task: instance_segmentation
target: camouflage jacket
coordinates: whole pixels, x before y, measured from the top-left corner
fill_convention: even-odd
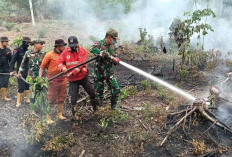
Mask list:
[[[105,51],[110,55],[114,57],[117,57],[117,52],[116,54],[117,48],[115,45],[108,45],[105,43],[105,39],[99,41],[95,43],[93,43],[95,44],[91,47],[90,52],[96,55],[99,55],[101,51]],[[105,67],[112,67],[113,65],[113,63],[111,59],[110,58],[106,58],[104,59],[101,57],[100,57],[96,59],[96,64],[94,65],[99,66],[105,65],[103,66]]]
[[[39,68],[43,58],[45,54],[44,52],[40,51],[36,53],[33,52],[33,50],[27,50],[25,54],[22,61],[21,65],[19,69],[20,71],[24,71],[25,69],[29,68],[29,75],[33,77],[38,77],[39,73]]]

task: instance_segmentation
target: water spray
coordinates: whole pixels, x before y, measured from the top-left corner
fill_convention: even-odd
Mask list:
[[[190,94],[184,91],[179,88],[174,86],[174,85],[167,83],[167,82],[160,79],[159,78],[152,75],[140,69],[133,66],[122,61],[119,61],[119,63],[125,67],[138,73],[150,79],[155,82],[160,84],[168,88],[176,93],[177,93],[182,96],[192,101],[196,100],[196,98]]]

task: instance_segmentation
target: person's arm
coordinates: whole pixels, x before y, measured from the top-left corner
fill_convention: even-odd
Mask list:
[[[12,57],[12,54],[11,50],[7,48],[7,59],[9,65]]]
[[[66,59],[65,54],[67,53],[63,52],[62,52],[59,58],[58,63],[58,69],[62,72],[66,73],[67,72],[66,63]]]
[[[16,48],[13,52],[13,53],[10,63],[10,72],[14,72],[15,70],[15,64],[18,58],[18,52]]]
[[[92,53],[96,55],[99,55],[101,51],[100,48],[101,46],[99,42],[95,42],[97,43],[93,43],[95,44],[91,46],[90,51]]]
[[[47,53],[44,57],[40,66],[39,73],[39,77],[42,77],[45,70],[48,66],[51,60],[51,58],[50,53]]]
[[[22,76],[21,72],[25,70],[24,67],[25,62],[28,57],[29,50],[28,52],[27,50],[22,60],[18,73],[18,77],[22,77]]]

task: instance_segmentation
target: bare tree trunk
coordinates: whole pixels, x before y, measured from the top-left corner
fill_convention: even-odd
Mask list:
[[[29,0],[30,9],[31,13],[32,23],[33,27],[35,25],[34,16],[33,8],[32,4],[32,0]]]
[[[223,14],[224,10],[223,12],[224,8],[223,10],[224,5],[223,7],[224,3],[223,5],[223,0],[221,0],[221,6],[220,17],[223,17],[224,12]]]

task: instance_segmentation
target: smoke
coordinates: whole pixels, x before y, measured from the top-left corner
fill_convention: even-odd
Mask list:
[[[146,28],[148,33],[156,39],[161,36],[163,36],[165,41],[169,41],[169,28],[174,18],[179,18],[184,19],[183,14],[187,11],[193,11],[196,9],[202,9],[207,8],[207,1],[198,1],[196,6],[193,0],[135,0],[130,7],[131,8],[129,12],[125,14],[125,6],[118,2],[108,6],[103,4],[103,0],[99,1],[81,0],[71,1],[73,0],[59,0],[61,7],[57,7],[62,14],[63,19],[75,22],[82,27],[80,31],[84,32],[86,36],[93,36],[99,38],[99,39],[104,38],[105,33],[109,27],[118,29],[121,41],[139,41],[139,32],[138,28]],[[232,23],[230,19],[232,14],[226,6],[224,7],[216,0],[211,0],[208,4],[211,9],[217,14],[217,18],[209,18],[205,21],[212,26],[215,32],[211,32],[204,38],[205,50],[214,49],[218,49],[224,51],[232,50],[231,39],[232,30],[231,29]],[[57,1],[49,0],[51,6],[55,5]],[[197,40],[194,36],[193,40],[193,44],[196,44]],[[97,3],[104,7],[99,9]]]

